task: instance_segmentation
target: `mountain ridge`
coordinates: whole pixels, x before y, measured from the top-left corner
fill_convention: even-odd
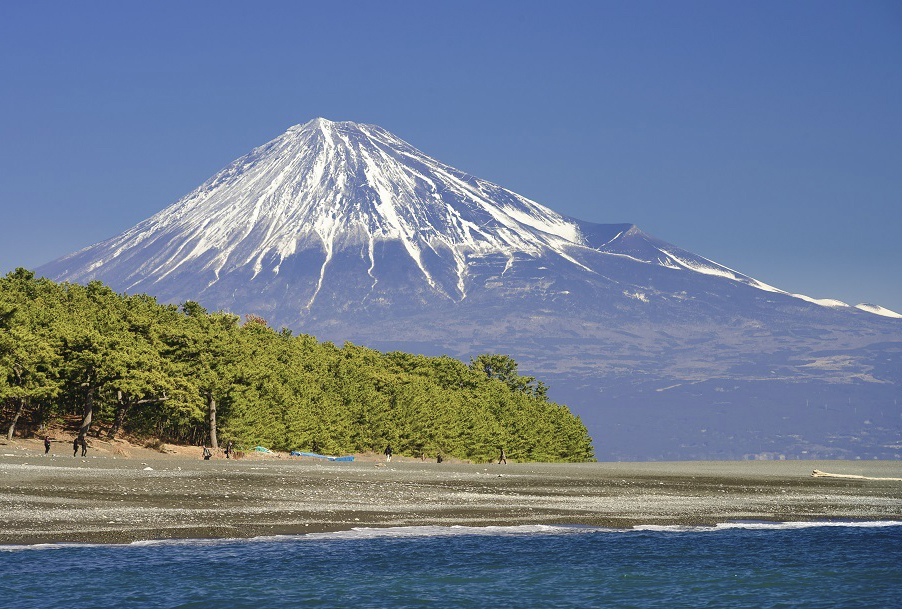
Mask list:
[[[335,250],[365,244],[372,271],[374,242],[398,239],[432,288],[453,299],[465,298],[466,256],[516,252],[534,254],[551,251],[578,265],[567,250],[583,245],[607,254],[629,256],[639,261],[728,277],[770,291],[783,291],[647,235],[634,224],[601,225],[567,217],[513,192],[440,163],[377,126],[317,119],[298,125],[226,166],[188,195],[128,231],[41,267],[55,278],[82,281],[97,276],[115,277],[114,283],[126,290],[154,288],[145,278],[157,275],[154,284],[193,260],[208,275],[206,288],[217,282],[222,272],[251,264],[255,276],[266,270],[278,275],[283,260],[305,249],[321,248],[324,253],[318,287]],[[422,256],[445,258],[456,268],[457,282],[435,282]],[[384,160],[402,156],[415,165],[408,173],[388,161],[380,172],[372,161],[380,150]],[[889,317],[902,316],[877,305],[860,309]],[[183,241],[176,249],[164,242],[172,235]],[[443,198],[438,189],[454,189],[451,197]],[[249,213],[242,200],[255,201]],[[313,293],[307,306],[312,305],[319,291]],[[436,174],[447,180],[443,185],[435,178]],[[265,188],[253,188],[265,179]],[[817,305],[830,301],[810,299]]]
[[[512,354],[529,375],[549,375],[562,393],[554,399],[570,404],[615,458],[642,458],[636,430],[623,442],[603,420],[613,416],[604,399],[637,410],[654,403],[661,430],[659,458],[758,454],[752,441],[741,454],[726,430],[713,445],[704,434],[694,450],[688,439],[711,427],[710,410],[730,395],[730,416],[742,421],[741,408],[759,410],[768,427],[755,437],[798,455],[848,456],[865,444],[864,457],[898,454],[890,438],[898,434],[901,373],[885,363],[901,360],[902,315],[875,305],[850,306],[785,291],[649,235],[632,223],[600,224],[567,217],[500,186],[445,165],[379,127],[316,119],[296,126],[230,164],[180,200],[130,230],[37,269],[52,279],[85,282],[96,277],[119,291],[146,292],[170,303],[196,299],[207,307],[260,315],[276,327],[283,326],[330,340],[466,357],[482,351]],[[783,438],[779,401],[789,395],[794,413],[805,395],[844,395],[854,415],[830,415],[827,426],[811,413],[798,416],[801,440]],[[848,427],[858,440],[842,439],[842,449],[831,447]],[[666,435],[668,427],[684,429],[687,438]],[[685,411],[692,424],[672,418]]]

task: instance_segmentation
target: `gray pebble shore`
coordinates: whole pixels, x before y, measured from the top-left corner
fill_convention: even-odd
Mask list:
[[[588,525],[621,528],[653,524],[709,525],[739,520],[797,521],[845,519],[902,521],[902,481],[810,477],[813,470],[876,477],[902,477],[902,463],[894,461],[782,461],[478,465],[407,460],[388,463],[361,461],[347,463],[289,459],[202,460],[184,457],[126,458],[100,454],[77,459],[65,454],[47,455],[0,446],[0,544],[27,544],[59,542],[123,543],[140,540],[182,538],[235,538],[343,530],[355,527],[552,524]]]

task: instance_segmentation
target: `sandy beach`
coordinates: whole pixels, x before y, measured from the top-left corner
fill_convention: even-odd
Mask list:
[[[712,524],[736,520],[797,521],[839,519],[902,521],[902,481],[811,477],[812,470],[881,478],[902,478],[902,463],[895,461],[782,461],[548,464],[475,464],[396,459],[387,464],[377,456],[361,456],[351,464],[277,455],[251,455],[242,459],[202,461],[200,448],[175,449],[165,452],[120,443],[95,442],[86,457],[73,457],[69,445],[54,442],[50,456],[44,456],[42,443],[33,439],[0,442],[0,544],[67,542],[124,543],[139,540],[175,538],[234,538],[340,530],[363,526],[571,524],[625,528],[645,524]]]

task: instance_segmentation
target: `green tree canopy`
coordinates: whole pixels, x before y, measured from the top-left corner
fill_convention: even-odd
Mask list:
[[[19,268],[0,280],[0,402],[10,435],[22,418],[39,423],[78,417],[80,433],[128,433],[170,441],[214,445],[227,438],[239,446],[335,453],[381,451],[390,443],[396,454],[451,456],[483,462],[497,457],[502,446],[511,460],[584,461],[592,459],[591,442],[584,425],[566,407],[547,400],[547,386],[533,377],[519,375],[516,361],[507,355],[485,354],[473,357],[468,365],[447,356],[433,357],[397,352],[384,353],[348,343],[341,347],[282,329],[275,332],[260,316],[246,315],[243,325],[235,314],[207,311],[195,301],[176,306],[160,304],[147,295],[118,295],[98,281],[84,286],[41,280]]]

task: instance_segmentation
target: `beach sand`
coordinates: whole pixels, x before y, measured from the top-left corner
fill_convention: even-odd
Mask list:
[[[902,521],[902,481],[810,477],[812,470],[875,477],[902,477],[902,461],[780,461],[552,464],[467,464],[394,458],[388,465],[376,455],[364,456],[351,464],[275,455],[251,455],[242,459],[202,461],[200,448],[174,449],[167,453],[121,443],[94,442],[86,458],[73,457],[68,443],[54,443],[51,456],[43,456],[43,446],[37,440],[0,441],[0,545],[63,542],[123,543],[141,540],[179,538],[234,538],[342,530],[356,527],[549,524],[573,524],[622,528],[651,524],[709,525],[738,520],[799,521],[845,519]]]

